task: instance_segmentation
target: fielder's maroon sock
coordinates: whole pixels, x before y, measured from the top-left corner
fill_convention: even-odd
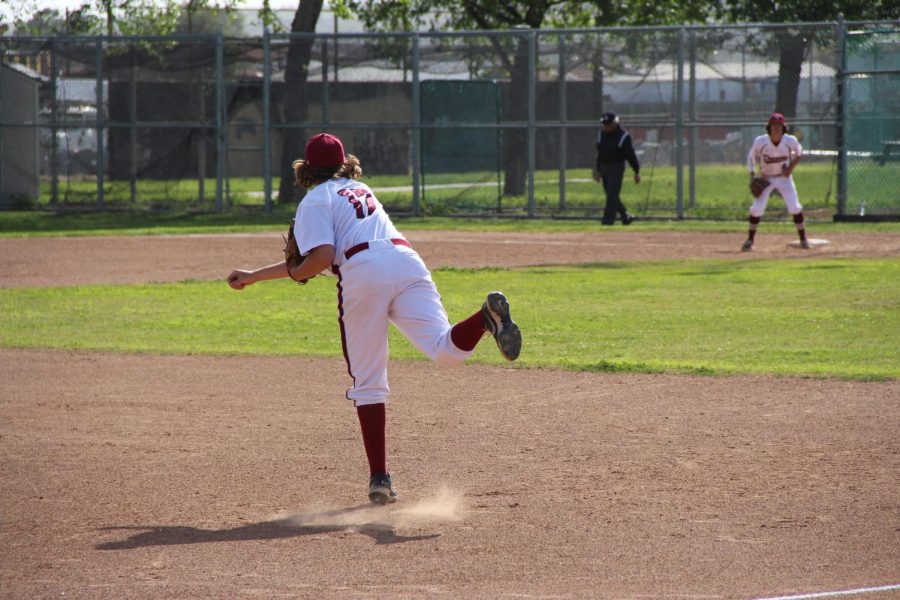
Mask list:
[[[748,238],[751,242],[754,242],[756,233],[758,226],[761,221],[761,217],[756,217],[751,215],[749,218],[749,223]]]
[[[481,309],[468,318],[455,324],[451,330],[451,340],[456,347],[464,351],[470,351],[474,349],[486,331],[482,322],[482,316]]]
[[[370,468],[370,475],[381,473],[387,473],[385,432],[386,428],[386,418],[385,403],[357,406],[357,411],[361,427],[365,449]]]
[[[806,241],[806,236],[804,220],[804,216],[802,211],[792,216],[799,235],[801,241]]]

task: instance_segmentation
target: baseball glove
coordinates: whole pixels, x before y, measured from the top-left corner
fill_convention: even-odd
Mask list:
[[[283,236],[285,243],[284,252],[285,260],[288,271],[289,277],[299,284],[306,284],[310,279],[296,280],[291,273],[291,269],[297,267],[305,260],[305,256],[301,255],[294,233],[294,227],[295,219],[291,219],[287,236]]]
[[[759,197],[770,183],[767,180],[761,177],[752,177],[750,183],[750,191],[754,197]]]

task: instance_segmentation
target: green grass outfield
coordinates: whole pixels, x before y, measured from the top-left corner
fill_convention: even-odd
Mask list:
[[[597,264],[572,267],[515,269],[441,269],[433,273],[452,321],[464,318],[479,306],[487,290],[502,289],[508,294],[524,336],[524,349],[516,367],[628,372],[678,372],[698,374],[764,373],[873,380],[900,377],[900,259],[812,259],[775,261],[708,260]],[[51,288],[0,289],[0,346],[10,348],[52,348],[144,353],[341,356],[333,278],[319,277],[302,289],[288,281],[265,282],[236,293],[220,281],[190,281],[182,283]],[[414,359],[422,356],[392,329],[392,358]],[[502,363],[492,341],[484,340],[473,359],[477,362]]]

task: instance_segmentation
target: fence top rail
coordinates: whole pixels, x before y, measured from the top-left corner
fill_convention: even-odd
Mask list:
[[[7,45],[11,42],[22,42],[41,43],[56,42],[71,43],[75,42],[106,43],[140,42],[145,41],[191,41],[204,40],[215,41],[219,39],[248,41],[262,38],[258,36],[239,37],[227,36],[221,36],[215,34],[171,34],[167,35],[113,36],[62,35],[44,36],[3,36],[0,40],[0,46]]]
[[[864,31],[851,31],[847,32],[847,37],[864,36],[868,36],[874,34],[896,33],[900,33],[900,20],[895,25],[895,27],[890,29],[872,29]],[[883,25],[882,21],[877,23],[874,23],[874,25]]]
[[[487,30],[436,31],[422,32],[388,32],[316,33],[307,32],[299,33],[270,33],[269,37],[286,39],[296,37],[307,38],[311,37],[322,38],[412,37],[429,38],[475,37],[537,34],[543,36],[608,33],[660,32],[697,31],[763,29],[776,30],[806,28],[832,28],[839,25],[840,21],[819,21],[815,22],[771,23],[701,24],[692,24],[657,26],[632,26],[581,28],[548,28],[534,29],[526,28]],[[855,27],[874,25],[879,26],[888,26],[900,28],[900,22],[888,21],[843,21],[844,26]]]
[[[816,22],[707,24],[656,26],[630,26],[622,27],[537,29],[523,28],[518,29],[411,32],[402,31],[388,32],[346,32],[332,33],[328,32],[268,33],[261,36],[225,36],[220,33],[206,34],[183,34],[128,36],[79,36],[75,35],[29,36],[14,35],[3,37],[0,45],[8,45],[12,43],[70,42],[111,43],[154,41],[195,41],[199,40],[237,42],[260,41],[264,39],[319,38],[333,39],[418,37],[423,38],[480,37],[527,35],[533,33],[543,36],[608,33],[701,31],[755,29],[781,30],[786,29],[836,27],[841,21],[820,21]],[[877,26],[888,27],[876,32],[885,33],[900,31],[900,21],[843,21],[844,27]],[[848,32],[848,36],[870,34],[874,31]]]

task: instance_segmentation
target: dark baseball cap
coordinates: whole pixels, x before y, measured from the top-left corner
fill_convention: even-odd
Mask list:
[[[304,157],[305,161],[309,166],[319,168],[336,167],[342,165],[346,159],[342,142],[336,136],[326,133],[320,133],[310,138],[306,144]]]
[[[785,118],[783,114],[775,112],[771,114],[768,121],[770,123],[778,123],[784,125],[785,123]]]
[[[600,121],[601,124],[606,125],[611,123],[618,122],[618,118],[616,114],[611,112],[607,112],[602,114]]]

